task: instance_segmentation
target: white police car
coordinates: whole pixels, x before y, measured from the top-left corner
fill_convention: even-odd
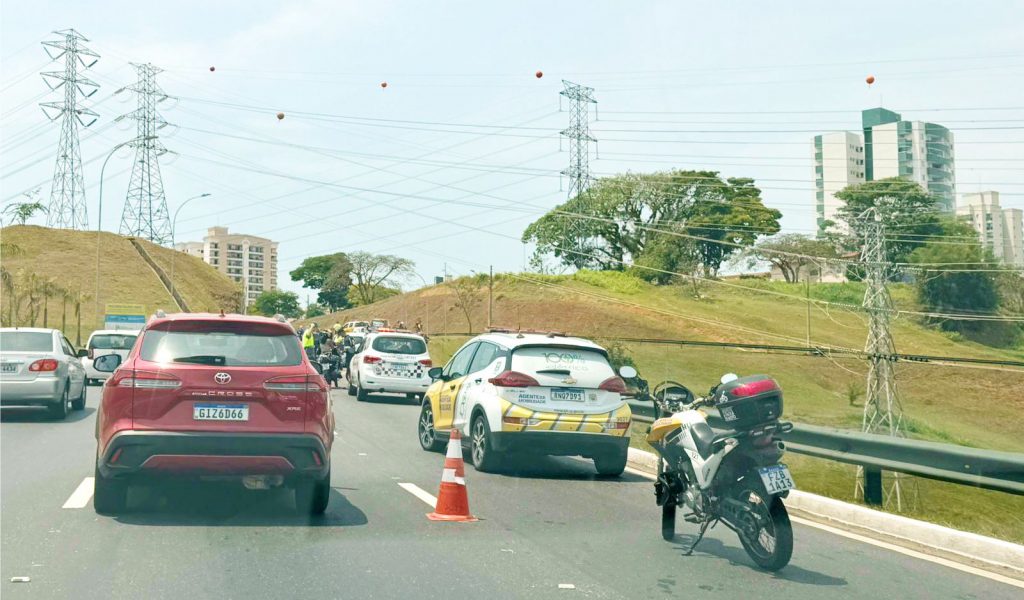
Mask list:
[[[357,353],[352,357],[347,374],[349,383],[348,390],[349,395],[355,395],[359,401],[365,401],[370,393],[403,393],[410,397],[422,397],[431,383],[428,372],[432,365],[425,339],[420,335],[404,332],[382,330],[366,334]]]
[[[555,455],[577,455],[593,459],[598,473],[613,476],[620,475],[626,466],[631,412],[622,395],[626,392],[625,382],[615,374],[604,348],[586,339],[548,334],[494,331],[474,338],[465,344],[443,368],[432,368],[430,374],[433,380],[422,406],[418,427],[420,443],[425,450],[438,450],[449,437],[451,428],[459,429],[470,444],[473,463],[478,470],[486,471],[498,468],[503,456],[528,453]]]

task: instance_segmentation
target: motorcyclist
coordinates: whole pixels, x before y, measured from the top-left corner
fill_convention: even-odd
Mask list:
[[[336,388],[339,388],[341,355],[337,347],[331,339],[327,339],[321,346],[318,361],[326,365],[322,374],[328,384]]]

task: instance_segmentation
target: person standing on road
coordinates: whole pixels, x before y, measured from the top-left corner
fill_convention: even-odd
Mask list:
[[[419,334],[422,333],[423,329],[423,325],[422,324],[421,319],[417,318],[415,322],[414,327],[415,333]]]
[[[317,337],[318,326],[314,322],[310,327],[305,330],[302,336],[302,340],[303,348],[310,360],[315,360],[317,353],[317,348],[318,344]]]

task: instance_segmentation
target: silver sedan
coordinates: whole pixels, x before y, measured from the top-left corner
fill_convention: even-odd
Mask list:
[[[14,328],[0,328],[0,406],[46,406],[53,417],[60,419],[66,418],[69,405],[76,410],[84,409],[86,394],[85,371],[79,357],[86,351],[77,352],[58,329],[12,327]]]

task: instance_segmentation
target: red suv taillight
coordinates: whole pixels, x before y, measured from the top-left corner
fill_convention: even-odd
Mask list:
[[[31,363],[28,370],[34,372],[49,372],[56,371],[58,367],[58,362],[53,359],[40,359]]]
[[[627,389],[624,380],[618,376],[614,376],[605,380],[599,385],[599,389],[606,391],[622,394],[626,393]]]
[[[319,392],[327,390],[320,382],[323,379],[316,377],[308,377],[304,375],[290,375],[272,378],[264,382],[263,387],[268,391],[291,392]]]
[[[496,386],[505,387],[524,387],[539,386],[538,381],[530,376],[516,371],[506,370],[495,377],[488,379],[488,382]]]
[[[432,360],[430,359],[423,359],[418,361],[419,364],[429,368],[432,367]]]
[[[375,364],[383,362],[380,357],[369,355],[364,355],[361,361],[365,364]]]
[[[115,374],[115,379],[112,384],[113,386],[122,387],[148,389],[176,389],[182,385],[181,380],[170,374],[147,371],[133,370],[124,370],[123,372],[119,370]]]

